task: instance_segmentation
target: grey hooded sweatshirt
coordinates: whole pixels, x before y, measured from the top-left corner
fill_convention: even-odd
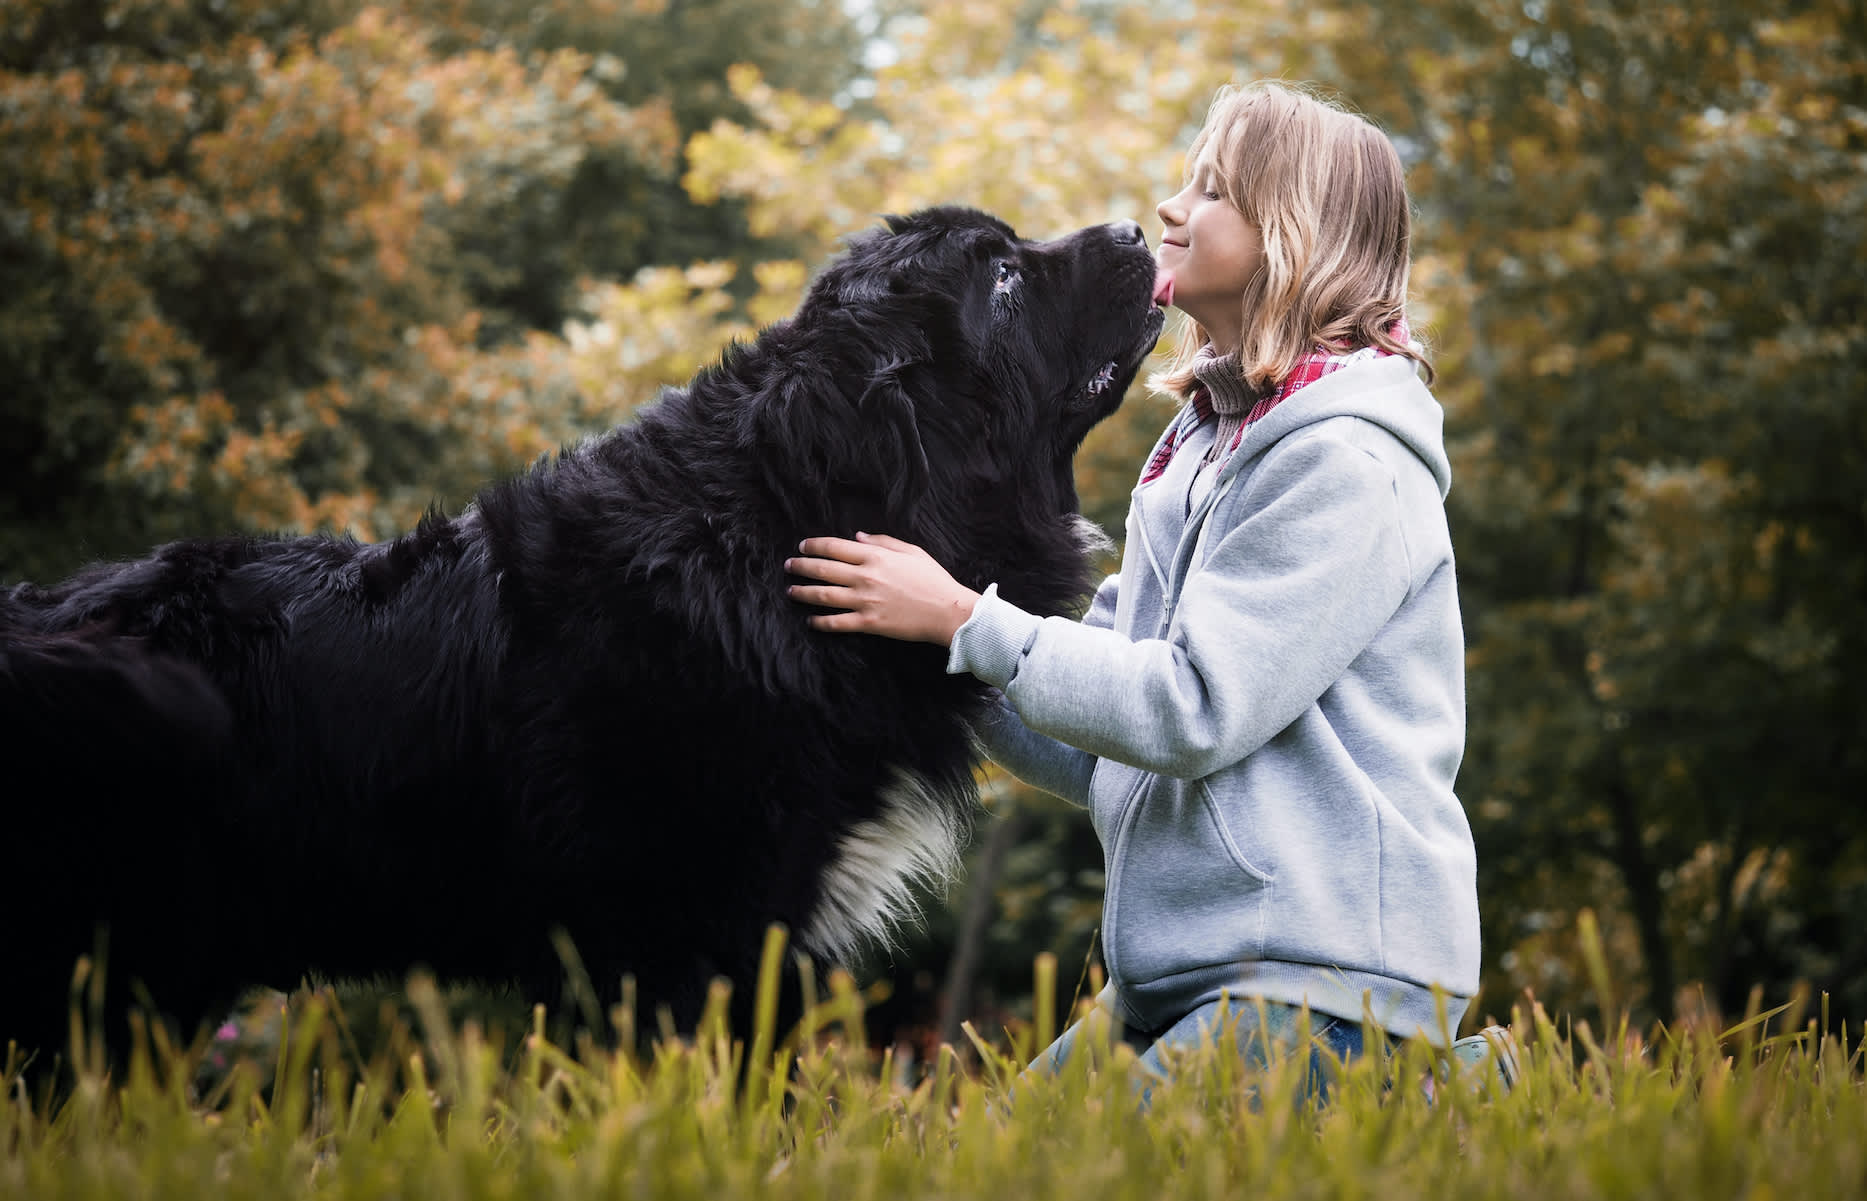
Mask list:
[[[1349,365],[1296,392],[1253,425],[1189,514],[1189,485],[1213,439],[1212,421],[1190,434],[1160,477],[1134,490],[1120,574],[1104,582],[1083,621],[1032,616],[988,591],[951,644],[948,672],[970,672],[1005,695],[978,732],[989,755],[1024,781],[1089,808],[1106,860],[1102,946],[1110,984],[1102,999],[1124,1023],[1156,1031],[1220,995],[1308,1005],[1317,1012],[1358,1021],[1366,1010],[1390,1033],[1445,1042],[1478,987],[1479,932],[1472,833],[1452,785],[1464,748],[1463,637],[1443,499],[1450,484],[1440,407],[1405,357]]]

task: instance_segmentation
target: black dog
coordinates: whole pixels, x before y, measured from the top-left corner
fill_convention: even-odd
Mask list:
[[[831,960],[888,931],[910,903],[910,879],[949,873],[976,804],[968,723],[985,696],[977,681],[943,674],[943,651],[877,639],[818,635],[784,594],[782,561],[805,535],[883,530],[920,543],[964,580],[1043,614],[1073,609],[1089,581],[1070,460],[1087,431],[1113,410],[1160,330],[1151,254],[1131,221],[1034,244],[984,213],[929,209],[860,236],[816,279],[800,309],[622,426],[385,545],[322,537],[210,539],[173,543],[138,561],[91,567],[58,586],[0,592],[0,786],[7,844],[0,1038],[60,1047],[72,964],[108,928],[108,976],[192,1029],[250,983],[400,973],[420,962],[444,978],[504,981],[551,993],[563,978],[551,931],[566,932],[606,998],[632,972],[643,1004],[693,1020],[715,975],[748,996],[767,924],[786,923],[800,947]]]

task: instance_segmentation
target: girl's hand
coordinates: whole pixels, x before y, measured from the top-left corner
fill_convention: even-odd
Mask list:
[[[814,615],[807,620],[813,628],[833,632],[864,632],[907,641],[922,641],[948,647],[956,630],[970,617],[981,595],[961,585],[920,547],[891,537],[858,533],[856,541],[837,538],[810,538],[799,544],[803,557],[786,559],[784,570],[823,583],[788,586],[787,594],[798,601],[846,612]]]

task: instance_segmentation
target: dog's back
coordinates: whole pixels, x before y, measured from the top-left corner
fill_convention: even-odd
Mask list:
[[[764,925],[776,919],[821,949],[854,946],[906,879],[880,873],[949,871],[973,788],[960,700],[971,686],[943,676],[929,648],[809,640],[782,598],[774,548],[769,593],[722,585],[676,535],[615,521],[617,480],[636,480],[634,429],[492,488],[461,518],[432,517],[396,541],[366,547],[341,538],[223,539],[173,543],[138,561],[92,567],[54,588],[17,587],[0,610],[0,758],[27,766],[4,808],[29,857],[33,917],[8,922],[8,942],[30,977],[0,1002],[0,1032],[56,1042],[65,1017],[64,972],[105,930],[113,998],[134,984],[188,1033],[250,984],[289,987],[308,972],[332,978],[398,976],[419,963],[451,979],[513,981],[545,1000],[563,978],[551,934],[566,931],[606,999],[614,1000],[624,971],[637,975],[647,1018],[659,1003],[691,1022],[715,974],[750,979]],[[822,696],[774,695],[772,673],[743,661],[748,638],[836,687]],[[709,624],[732,595],[756,624],[734,643]],[[842,909],[824,909],[826,870],[841,856],[844,867]],[[666,510],[706,527],[698,506],[678,502]],[[815,658],[854,658],[828,677]]]
[[[8,955],[21,970],[0,1001],[0,1032],[62,1046],[64,972],[102,936],[113,997],[134,980],[162,1010],[194,1022],[255,981],[293,983],[307,968],[364,975],[404,961],[386,948],[445,933],[464,942],[463,922],[419,921],[433,906],[412,905],[398,921],[395,904],[455,873],[495,873],[499,864],[467,861],[460,849],[510,847],[483,825],[498,789],[492,712],[501,649],[490,581],[451,523],[432,520],[397,542],[367,548],[335,538],[205,540],[170,544],[145,559],[91,567],[54,588],[17,587],[0,597],[0,761],[8,765],[3,818],[15,852],[13,882],[30,909],[7,923]],[[461,821],[474,823],[479,837],[448,840]]]

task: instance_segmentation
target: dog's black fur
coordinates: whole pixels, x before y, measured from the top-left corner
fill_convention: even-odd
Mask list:
[[[821,272],[800,309],[619,428],[482,493],[459,518],[432,515],[395,542],[236,537],[177,542],[133,562],[93,566],[61,584],[0,592],[0,783],[7,847],[0,1037],[60,1046],[72,963],[108,927],[108,973],[192,1030],[248,984],[401,973],[419,962],[445,978],[509,981],[550,993],[563,975],[549,932],[562,928],[607,997],[632,972],[642,1001],[691,1022],[716,974],[748,995],[766,925],[782,921],[806,949],[832,958],[888,928],[911,874],[947,872],[974,803],[967,721],[986,695],[978,681],[943,673],[943,650],[867,637],[818,634],[783,592],[782,561],[805,535],[882,530],[921,544],[962,579],[1042,614],[1070,611],[1088,583],[1070,460],[1085,433],[1114,408],[1160,328],[1150,255],[1134,223],[1092,227],[1050,243],[1026,242],[988,215],[950,207],[887,220]]]

